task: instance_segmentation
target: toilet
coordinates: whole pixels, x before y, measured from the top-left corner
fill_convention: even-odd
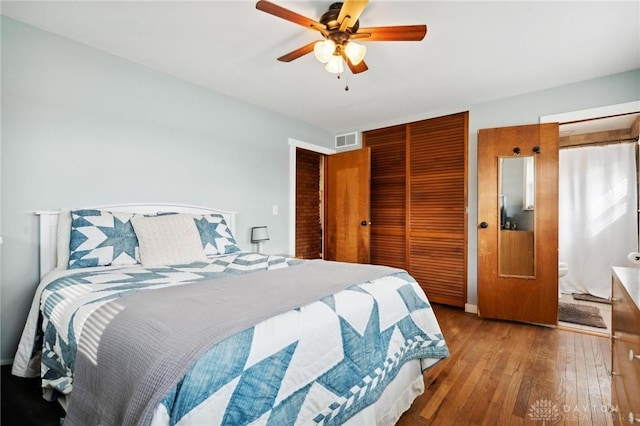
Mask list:
[[[559,298],[563,297],[562,296],[561,290],[562,286],[562,279],[568,272],[568,267],[567,263],[561,262],[559,262],[558,267],[558,277],[559,275],[558,288]]]

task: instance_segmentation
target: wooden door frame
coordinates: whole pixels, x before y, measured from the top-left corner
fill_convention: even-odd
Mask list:
[[[539,121],[540,124],[557,122],[561,126],[564,124],[578,121],[602,118],[612,116],[632,113],[640,111],[640,100],[635,101],[599,107],[572,111],[544,116],[540,116]]]
[[[544,116],[540,116],[539,123],[551,123],[556,122],[561,125],[569,122],[592,119],[605,117],[615,115],[630,113],[640,111],[640,100],[630,102],[594,108],[574,111]]]
[[[299,148],[325,155],[337,154],[337,150],[291,138],[288,138],[289,152],[289,232],[288,253],[295,256],[296,244],[296,173],[297,167],[296,150]]]

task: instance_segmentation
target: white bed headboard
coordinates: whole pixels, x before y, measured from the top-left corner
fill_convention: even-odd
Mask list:
[[[126,204],[97,206],[74,208],[69,210],[84,209],[107,210],[117,212],[121,212],[145,214],[156,214],[160,212],[170,212],[196,214],[211,214],[216,213],[223,216],[229,228],[235,237],[235,218],[236,212],[228,211],[212,208],[178,204],[141,203],[143,204]],[[58,221],[59,211],[37,211],[35,214],[39,216],[40,254],[40,276],[41,278],[57,266],[57,251]]]

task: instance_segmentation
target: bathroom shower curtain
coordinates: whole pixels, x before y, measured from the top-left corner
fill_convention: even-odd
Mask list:
[[[638,250],[637,188],[635,143],[621,143],[610,145],[560,149],[559,165],[559,261],[567,263],[569,272],[560,281],[560,292],[565,293],[588,293],[601,298],[611,298],[611,266],[632,266],[627,257],[628,253]]]

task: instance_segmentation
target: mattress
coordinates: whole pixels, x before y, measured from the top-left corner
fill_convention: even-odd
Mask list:
[[[447,347],[428,299],[413,278],[403,270],[368,281],[354,283],[335,293],[273,315],[211,345],[175,381],[159,403],[152,405],[148,424],[209,424],[346,424],[367,419],[366,423],[388,424],[395,421],[422,390],[422,372],[448,355]],[[73,388],[81,378],[74,375],[78,348],[87,322],[100,308],[116,300],[156,289],[180,286],[186,290],[191,284],[236,276],[285,268],[294,268],[302,261],[241,251],[230,255],[208,256],[206,260],[187,264],[152,267],[137,265],[96,267],[52,272],[45,277],[37,290],[14,363],[13,373],[20,376],[41,375],[45,398],[52,399],[61,396],[68,399],[73,411]],[[211,301],[213,309],[221,301]],[[128,377],[114,377],[124,381]]]

